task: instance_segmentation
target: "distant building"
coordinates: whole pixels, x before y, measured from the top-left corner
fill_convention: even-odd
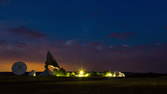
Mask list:
[[[29,77],[30,76],[36,77],[36,72],[37,71],[33,70],[29,73]]]

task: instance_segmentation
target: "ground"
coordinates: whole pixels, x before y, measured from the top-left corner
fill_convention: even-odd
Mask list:
[[[4,77],[0,77],[0,86],[1,92],[0,94],[22,93],[23,94],[114,94],[112,93],[119,94],[152,94],[167,93],[167,79],[166,77],[152,78],[132,78],[112,79],[81,79],[83,78],[77,79],[72,79],[74,78],[68,79],[63,78],[47,77],[36,77],[38,78],[28,77],[10,76],[6,77],[2,76]]]

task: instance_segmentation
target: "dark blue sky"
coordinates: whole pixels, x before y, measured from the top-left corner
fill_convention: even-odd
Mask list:
[[[89,70],[93,69],[91,66],[97,65],[97,68],[94,68],[96,70],[100,70],[100,71],[109,69],[125,71],[153,72],[167,72],[167,70],[163,70],[163,66],[167,63],[165,51],[166,51],[166,47],[167,39],[166,37],[167,33],[167,0],[0,0],[0,37],[1,53],[6,53],[10,54],[13,59],[10,61],[19,60],[21,55],[26,57],[22,57],[22,61],[28,61],[29,63],[40,62],[45,59],[40,59],[45,54],[47,50],[52,50],[55,56],[66,57],[71,57],[67,53],[72,50],[74,55],[74,57],[80,55],[80,58],[75,60],[75,58],[65,59],[64,65],[68,66],[71,64],[78,66],[86,66]],[[28,53],[32,48],[41,56],[34,58],[30,56],[27,60]],[[147,68],[152,61],[153,58],[157,58],[157,63],[153,64],[152,67]],[[105,61],[109,65],[99,68],[103,63],[98,63],[97,61],[101,62]],[[133,65],[136,66],[134,69],[130,66],[132,62],[137,62]],[[118,61],[122,58],[126,59],[126,63],[120,63],[124,61]],[[1,55],[0,55],[2,59],[7,58],[7,57]],[[126,55],[117,55],[121,52]],[[73,68],[68,68],[69,69],[73,70],[79,67]],[[111,57],[118,56],[111,60]],[[93,56],[87,56],[87,54],[91,54]],[[136,57],[131,58],[131,54]],[[160,66],[158,68],[154,67],[158,65]],[[150,49],[149,52],[144,51]],[[100,56],[96,56],[97,52]],[[137,61],[142,60],[143,63]],[[145,53],[150,54],[145,56]],[[127,67],[122,67],[127,64]],[[38,50],[38,46],[41,45]],[[97,60],[94,58],[100,58]],[[80,62],[78,65],[76,62]],[[67,63],[68,61],[72,63]],[[80,61],[84,61],[86,62],[81,62]],[[31,48],[27,48],[30,46]]]

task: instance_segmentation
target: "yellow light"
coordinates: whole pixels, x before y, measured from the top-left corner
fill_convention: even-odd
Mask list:
[[[125,74],[120,72],[106,72],[104,76],[105,77],[125,77]]]
[[[36,77],[36,73],[33,73],[33,77]]]
[[[122,73],[122,77],[125,77],[125,75],[126,74]]]
[[[86,77],[90,76],[90,74],[85,72],[82,68],[80,71],[79,69],[78,75],[77,73],[76,77]]]
[[[58,77],[66,77],[66,74],[60,73],[56,73],[55,76]]]
[[[91,75],[88,73],[84,75],[86,76],[84,77],[89,77]]]
[[[76,75],[75,72],[72,72],[71,75],[74,76]]]
[[[113,77],[116,77],[116,74],[114,72]]]
[[[113,77],[114,76],[111,72],[107,72],[105,75],[105,77]]]
[[[79,73],[79,75],[82,75],[86,72],[84,70],[80,70]]]
[[[52,71],[52,72],[57,68],[51,65],[48,65],[48,70]]]
[[[125,74],[120,72],[119,71],[119,76],[117,77],[125,77]]]
[[[70,77],[70,73],[66,73],[66,77]]]
[[[62,77],[62,75],[60,74],[55,75],[58,77]]]

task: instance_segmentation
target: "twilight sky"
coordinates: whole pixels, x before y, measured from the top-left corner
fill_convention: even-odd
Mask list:
[[[0,0],[0,71],[11,71],[11,65],[17,61],[24,61],[28,66],[28,70],[35,70],[42,71],[47,51],[51,51],[61,66],[62,66],[67,70],[77,70],[82,67],[90,71],[103,71],[108,70],[132,72],[154,72],[167,73],[167,9],[167,0]]]

